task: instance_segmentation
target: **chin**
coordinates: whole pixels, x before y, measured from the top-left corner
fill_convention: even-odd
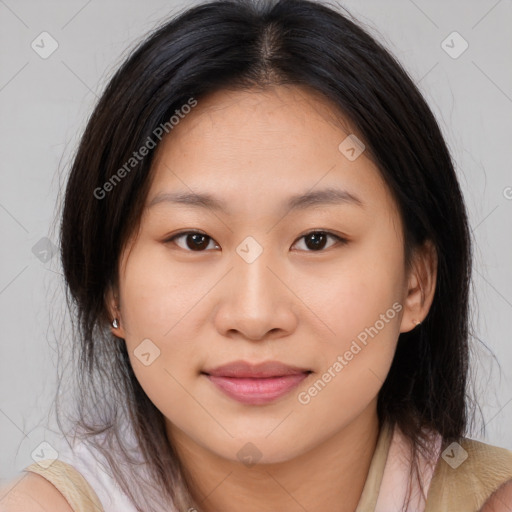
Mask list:
[[[278,439],[272,440],[267,436],[268,432],[261,436],[256,435],[252,436],[248,433],[231,440],[225,447],[225,449],[219,450],[219,444],[210,445],[210,449],[219,456],[234,462],[240,462],[248,467],[265,464],[267,465],[287,462],[302,454],[307,448],[299,446],[295,443],[284,442]],[[293,439],[293,436],[286,436],[288,440]]]

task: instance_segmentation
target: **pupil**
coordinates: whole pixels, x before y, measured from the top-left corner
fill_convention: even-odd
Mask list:
[[[201,249],[204,247],[202,246],[207,247],[208,243],[205,243],[205,241],[208,237],[206,235],[196,234],[192,234],[187,237],[189,241],[191,237],[194,240],[192,244],[187,244],[190,249],[195,250]],[[196,242],[199,241],[199,243]]]
[[[316,233],[312,233],[305,239],[313,242],[314,243],[310,246],[306,241],[306,245],[310,248],[315,249],[322,248],[325,244],[325,240],[326,238],[324,233],[318,232]],[[321,242],[320,239],[324,239]]]

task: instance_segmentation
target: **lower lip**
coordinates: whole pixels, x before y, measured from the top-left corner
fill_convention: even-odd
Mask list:
[[[264,378],[240,378],[213,376],[205,374],[209,380],[228,396],[242,403],[254,405],[265,404],[277,399],[287,394],[308,376],[308,373],[303,373],[278,377]]]

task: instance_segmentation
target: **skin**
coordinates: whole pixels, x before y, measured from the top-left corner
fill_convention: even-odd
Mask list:
[[[15,479],[9,481],[0,487],[0,511],[7,512],[73,512],[73,510],[64,497],[51,483],[42,476],[35,473],[27,472]]]
[[[512,512],[512,480],[509,481],[501,485],[491,496],[485,503],[479,512]]]
[[[153,166],[153,178],[146,205],[161,191],[209,192],[227,203],[228,212],[162,202],[145,209],[138,232],[134,233],[121,256],[118,287],[108,291],[107,302],[112,318],[118,318],[120,326],[111,332],[126,342],[133,369],[143,389],[165,418],[168,439],[176,448],[192,483],[195,496],[203,511],[323,511],[354,511],[360,498],[378,436],[377,396],[392,363],[399,333],[413,329],[429,312],[435,287],[436,259],[430,244],[416,252],[414,269],[407,274],[404,267],[402,226],[397,208],[375,164],[364,153],[351,162],[337,148],[352,130],[322,97],[305,88],[282,86],[263,91],[221,91],[201,100],[158,146]],[[252,362],[275,360],[312,370],[308,378],[288,394],[267,405],[244,405],[224,395],[200,371],[240,359]],[[373,324],[396,302],[403,307],[306,406],[297,401],[300,392],[308,389],[350,346],[359,333]],[[364,208],[351,204],[326,205],[290,212],[283,210],[282,203],[290,196],[329,186],[347,190],[364,201]],[[264,250],[256,260],[248,264],[235,250],[248,235],[254,238]],[[165,241],[182,230],[198,230],[208,235],[202,251],[192,251],[185,235],[171,243]],[[160,349],[160,355],[146,367],[133,352],[146,337]],[[304,235],[316,230],[330,231],[348,240],[345,246],[330,236],[317,251]],[[262,456],[257,465],[247,467],[236,455],[249,442],[255,445]]]

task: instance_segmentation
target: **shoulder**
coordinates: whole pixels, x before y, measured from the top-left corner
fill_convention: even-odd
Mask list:
[[[13,482],[4,492],[5,498],[1,503],[0,512],[45,512],[49,511],[64,512],[77,512],[94,509],[98,512],[104,512],[103,507],[96,493],[81,473],[73,465],[58,459],[45,459],[30,465],[23,470],[25,474]]]
[[[480,512],[509,512],[512,508],[512,480],[510,480],[504,484],[495,491],[491,496],[485,503]]]
[[[463,450],[458,449],[457,443],[452,443],[455,450],[463,451],[461,454],[464,460],[460,466],[466,473],[470,471],[475,472],[477,476],[481,479],[483,485],[492,485],[499,484],[512,479],[512,451],[507,449],[467,438],[463,438],[460,442],[460,446]],[[445,461],[449,455],[452,455],[452,451],[447,452],[450,446],[443,452]]]
[[[3,485],[0,490],[0,512],[45,512],[49,510],[56,512],[73,512],[73,510],[64,497],[53,484],[39,474],[28,472],[23,475],[8,482]]]
[[[482,506],[497,489],[512,479],[512,451],[468,438],[462,438],[457,442],[453,442],[444,447],[439,456],[427,498],[427,504],[434,508],[427,507],[427,511],[434,510],[449,510],[452,506],[455,511],[462,503],[472,510],[477,509]]]

